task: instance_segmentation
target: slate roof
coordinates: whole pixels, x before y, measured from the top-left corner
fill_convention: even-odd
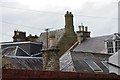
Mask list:
[[[109,66],[108,62],[109,58],[112,54],[108,54],[107,51],[106,47],[105,46],[105,41],[109,39],[114,36],[116,35],[114,33],[114,35],[98,36],[99,37],[86,38],[83,42],[73,46],[73,48],[69,49],[65,54],[61,56],[59,60],[60,60],[60,70],[63,71],[70,71],[85,72],[96,72],[105,73],[109,73],[109,69],[108,71],[109,67],[107,66]]]
[[[105,47],[105,41],[115,37],[116,35],[117,39],[119,34],[115,33],[114,35],[112,34],[113,35],[109,35],[94,37],[86,38],[83,42],[75,47],[73,51],[80,51],[85,52],[100,53],[107,53],[107,49]],[[58,42],[64,33],[64,29],[58,29],[60,30],[51,31],[49,32],[49,36],[51,33],[55,33],[56,38],[57,42]],[[43,42],[43,48],[47,47],[46,46],[46,33],[44,32],[45,33],[41,33],[40,37],[35,41],[39,42]]]
[[[52,33],[56,34],[55,35],[55,38],[58,43],[59,41],[63,35],[64,33],[64,29],[57,29],[59,30],[51,31],[47,34],[50,35]],[[43,48],[46,48],[46,38],[47,40],[46,36],[46,32],[44,32],[40,34],[40,37],[35,41],[38,42],[43,42]],[[48,44],[49,46],[49,42],[48,40]]]
[[[6,60],[12,64],[13,67],[14,65],[14,69],[19,69],[32,70],[42,70],[43,63],[42,62],[42,58],[40,57],[22,57],[18,56],[12,57],[5,56],[4,55],[3,60]]]
[[[104,73],[109,73],[108,66],[107,62],[106,62],[108,59],[110,55],[104,54],[96,54],[98,53],[91,54],[93,53],[79,52],[72,51],[65,53],[60,59],[60,70],[63,71],[69,71],[84,72],[94,72],[99,73],[97,72]],[[95,63],[97,63],[94,65],[97,65],[100,69],[102,71],[96,71],[92,70],[97,67],[96,66],[92,65],[94,66],[92,68],[91,65],[87,64],[85,60],[89,60],[90,62],[90,60],[94,62]],[[103,64],[104,61],[105,64]]]
[[[105,47],[105,42],[104,41],[109,38],[113,36],[114,35],[109,35],[105,36],[102,36],[90,38],[85,39],[82,43],[77,45],[73,50],[74,51],[88,52],[95,53],[107,53],[107,49]]]

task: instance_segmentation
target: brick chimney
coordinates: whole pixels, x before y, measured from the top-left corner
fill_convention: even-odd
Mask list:
[[[88,27],[86,26],[80,25],[82,26],[77,26],[79,27],[79,31],[77,31],[77,39],[79,43],[82,43],[83,39],[84,41],[85,39],[90,37],[90,31],[88,31]]]

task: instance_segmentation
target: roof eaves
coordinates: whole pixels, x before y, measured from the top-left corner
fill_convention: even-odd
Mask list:
[[[33,42],[29,41],[26,41],[22,42],[10,42],[6,43],[8,42],[2,43],[1,44],[1,45],[5,45],[18,44],[23,44],[27,43],[38,44],[42,44],[42,42]]]

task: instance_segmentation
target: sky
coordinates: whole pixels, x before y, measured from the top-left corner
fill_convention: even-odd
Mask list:
[[[90,32],[91,30],[91,37],[99,36],[108,35],[118,32],[118,2],[119,0],[77,0],[1,0],[0,5],[0,25],[1,31],[0,37],[1,37],[0,41],[12,41],[14,30],[17,30],[25,32],[28,34],[37,35],[39,36],[42,32],[45,32],[45,29],[48,28],[52,28],[50,31],[58,29],[64,28],[65,23],[64,22],[64,14],[68,11],[72,12],[74,16],[74,27],[76,32],[78,30],[78,26],[81,25],[82,22],[84,26],[88,26],[89,30]]]

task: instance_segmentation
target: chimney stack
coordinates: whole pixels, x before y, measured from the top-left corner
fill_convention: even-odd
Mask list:
[[[14,30],[13,42],[18,42],[27,41],[26,34],[26,32],[18,31],[19,30],[15,31]]]
[[[82,43],[83,39],[84,41],[85,39],[90,37],[90,31],[88,31],[88,27],[86,26],[85,28],[82,24],[81,26],[77,26],[79,27],[79,31],[77,31],[77,39],[79,43]]]
[[[56,46],[55,33],[53,32],[51,32],[49,36],[49,47],[46,49],[41,50],[43,57],[43,68],[44,70],[55,71],[59,71],[59,55],[58,57],[59,53],[58,55],[59,50]]]
[[[73,16],[72,12],[67,11],[65,15],[65,33],[67,34],[71,34],[72,33],[73,35],[74,31],[73,20]]]

